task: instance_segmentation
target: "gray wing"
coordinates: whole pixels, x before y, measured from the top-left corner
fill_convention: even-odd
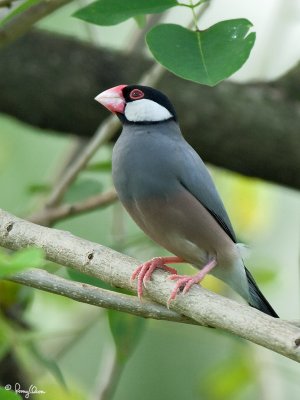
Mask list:
[[[181,157],[181,162],[177,164],[178,170],[178,178],[182,186],[191,193],[194,197],[198,199],[202,204],[210,213],[224,230],[231,239],[236,243],[236,237],[232,226],[222,201],[217,191],[213,181],[205,165],[202,160],[192,147],[185,141],[184,155],[184,157]]]

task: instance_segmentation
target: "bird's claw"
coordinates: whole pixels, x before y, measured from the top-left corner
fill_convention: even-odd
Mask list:
[[[203,278],[204,277],[199,277],[199,273],[193,276],[173,274],[168,277],[168,279],[173,280],[177,280],[176,284],[171,293],[168,299],[167,304],[168,309],[172,301],[176,299],[178,292],[182,292],[182,294],[186,294],[194,284],[198,284]]]
[[[143,291],[143,287],[146,286],[147,281],[150,280],[152,275],[155,270],[155,269],[159,268],[164,270],[172,274],[172,275],[176,275],[177,271],[173,268],[169,267],[163,263],[165,259],[162,257],[156,257],[151,260],[144,263],[135,269],[131,276],[130,280],[132,281],[136,279],[136,277],[138,281],[137,284],[137,293],[140,300],[142,299]]]

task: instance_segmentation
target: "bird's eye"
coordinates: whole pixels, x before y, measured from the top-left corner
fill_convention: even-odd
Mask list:
[[[132,100],[136,100],[140,99],[144,97],[144,93],[140,90],[138,89],[134,89],[130,92],[129,96]]]

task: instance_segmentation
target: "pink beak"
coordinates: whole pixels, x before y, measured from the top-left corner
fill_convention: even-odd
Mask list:
[[[128,85],[119,85],[102,92],[95,97],[96,102],[97,101],[105,107],[110,111],[116,113],[123,113],[125,108],[125,100],[122,91],[123,88],[127,86]]]

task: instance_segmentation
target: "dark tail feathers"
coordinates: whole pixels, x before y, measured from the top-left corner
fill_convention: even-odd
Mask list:
[[[279,318],[279,317],[261,292],[256,283],[253,277],[246,267],[245,269],[247,278],[249,284],[250,298],[251,299],[249,303],[250,305],[251,306],[275,318]]]

